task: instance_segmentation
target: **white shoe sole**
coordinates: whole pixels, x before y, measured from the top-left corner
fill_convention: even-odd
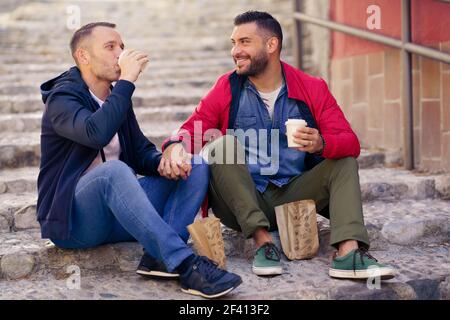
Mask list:
[[[143,276],[148,276],[164,278],[178,278],[179,276],[179,274],[168,273],[164,272],[156,271],[149,271],[137,270],[136,273]]]
[[[228,289],[220,293],[213,295],[207,295],[199,291],[192,289],[185,289],[181,288],[182,292],[194,295],[203,297],[209,299],[217,298],[227,294],[236,288],[237,286]]]
[[[329,271],[329,275],[334,278],[349,279],[364,279],[380,277],[382,281],[383,280],[387,280],[391,279],[395,277],[395,270],[391,268],[386,267],[384,268],[373,269],[363,270],[342,270],[330,268]]]
[[[257,275],[261,276],[280,275],[282,274],[282,268],[281,266],[277,267],[258,267],[252,266],[252,271]]]

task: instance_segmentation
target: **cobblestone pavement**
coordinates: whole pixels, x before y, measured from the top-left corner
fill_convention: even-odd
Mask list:
[[[428,200],[418,203],[410,199],[393,203],[377,202],[364,204],[365,216],[370,232],[372,244],[372,254],[382,262],[394,266],[398,271],[397,277],[392,280],[381,282],[379,289],[376,282],[369,285],[364,281],[336,280],[328,277],[327,273],[332,251],[326,244],[328,231],[326,220],[320,220],[321,232],[321,248],[317,256],[311,260],[289,261],[283,256],[284,274],[278,277],[266,278],[258,277],[251,272],[251,257],[253,250],[251,241],[246,241],[232,231],[226,229],[224,233],[229,270],[243,276],[244,283],[227,298],[232,299],[414,299],[435,299],[448,297],[448,282],[450,274],[450,246],[448,232],[448,224],[450,217],[448,202]],[[92,253],[83,252],[84,256],[74,260],[58,255],[50,259],[53,263],[53,268],[60,266],[57,271],[44,269],[34,274],[29,279],[10,281],[0,281],[0,299],[193,299],[197,298],[181,293],[177,281],[146,280],[133,273],[141,252],[140,246],[135,243],[115,245],[122,248],[122,255],[110,256],[107,251],[94,251],[97,261],[86,265],[87,260],[92,259]],[[416,244],[407,246],[394,244],[384,237],[379,230],[385,225],[395,221],[399,214],[405,220],[418,218],[428,221],[445,218],[447,225],[445,232],[435,230],[416,239]],[[81,289],[69,289],[67,285],[70,274],[66,272],[69,265],[76,265],[81,261]],[[122,261],[122,271],[109,269],[116,259]],[[32,249],[34,245],[29,245],[27,249]],[[8,246],[4,243],[1,250]],[[18,244],[27,243],[21,240]],[[127,256],[129,261],[123,261]]]
[[[449,296],[449,259],[450,249],[448,245],[437,245],[433,247],[406,248],[402,247],[390,247],[385,251],[374,251],[373,254],[382,261],[391,264],[400,270],[397,278],[379,283],[375,282],[369,284],[365,281],[337,280],[329,278],[327,274],[329,258],[325,256],[320,256],[308,261],[283,261],[284,274],[278,277],[268,278],[259,277],[251,273],[251,264],[247,259],[234,257],[228,260],[229,270],[242,276],[244,282],[226,299],[418,299],[437,299]],[[77,289],[77,282],[70,281],[73,277],[62,279],[47,276],[41,279],[0,282],[0,299],[198,299],[195,297],[181,293],[177,280],[147,280],[131,272],[86,273],[81,272],[80,289]]]

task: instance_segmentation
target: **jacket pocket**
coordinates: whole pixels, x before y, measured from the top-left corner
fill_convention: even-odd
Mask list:
[[[255,126],[257,122],[256,116],[243,116],[238,118],[236,122],[236,129],[245,129],[250,128]]]

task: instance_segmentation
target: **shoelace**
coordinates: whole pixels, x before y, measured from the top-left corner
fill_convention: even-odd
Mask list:
[[[264,251],[265,257],[269,260],[275,261],[279,261],[280,259],[281,258],[277,248],[273,243],[269,243],[269,242],[264,245]],[[275,256],[275,258],[272,257]]]
[[[364,261],[364,256],[365,256],[370,259],[376,261],[374,262],[378,262],[378,260],[368,253],[368,250],[364,248],[360,248],[356,249],[353,255],[353,269],[355,274],[356,272],[356,256],[359,255],[362,266],[363,265],[365,264]]]
[[[225,271],[219,268],[217,263],[204,256],[199,256],[197,261],[195,264],[199,270],[200,273],[204,275],[207,280],[212,280],[212,281],[222,276]]]

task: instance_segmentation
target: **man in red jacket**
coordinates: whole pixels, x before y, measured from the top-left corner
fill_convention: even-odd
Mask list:
[[[359,141],[323,80],[308,75],[280,60],[283,36],[280,24],[269,13],[250,11],[237,16],[234,21],[235,27],[231,36],[232,48],[231,53],[237,69],[220,77],[210,92],[206,95],[175,137],[165,142],[160,169],[163,173],[181,177],[189,174],[188,153],[198,153],[205,144],[211,141],[203,153],[208,155],[211,172],[209,201],[214,213],[224,224],[253,238],[257,248],[253,262],[253,272],[259,275],[274,275],[282,273],[279,250],[274,244],[269,232],[277,229],[274,207],[282,204],[305,199],[313,199],[320,214],[330,219],[331,229],[330,244],[337,249],[329,275],[338,278],[367,278],[378,275],[384,280],[394,277],[394,269],[379,263],[368,253],[369,241],[363,218],[361,196],[356,158],[360,152]],[[304,119],[308,125],[294,132],[294,140],[300,147],[288,147],[285,122],[289,119]]]

